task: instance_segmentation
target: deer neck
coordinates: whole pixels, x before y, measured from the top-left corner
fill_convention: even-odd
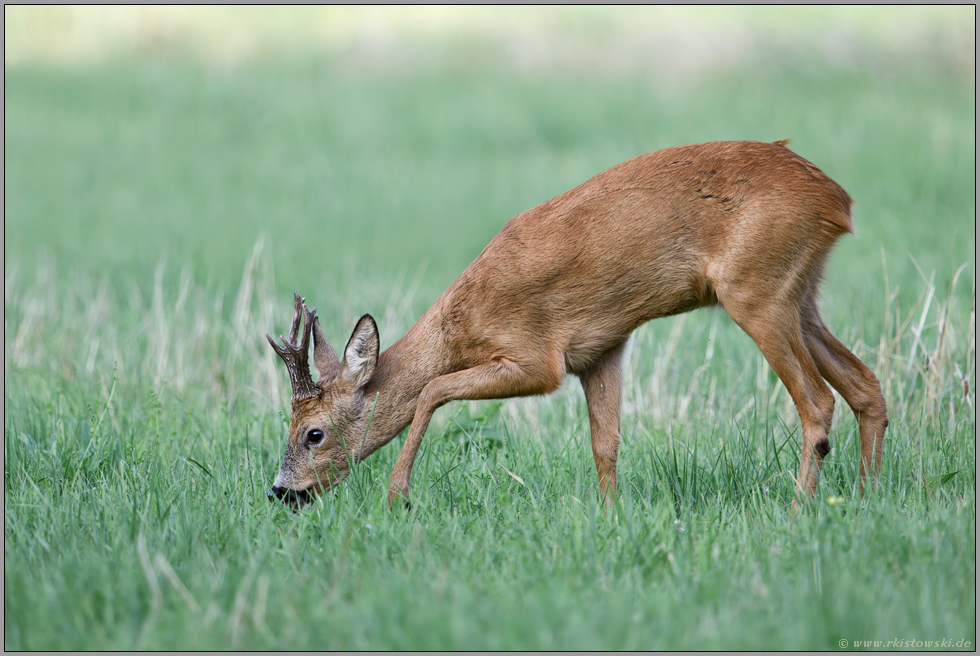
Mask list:
[[[424,387],[434,378],[450,372],[451,368],[444,347],[441,330],[431,328],[432,318],[427,314],[402,338],[379,356],[376,370],[366,390],[371,400],[378,399],[364,450],[364,457],[394,439],[414,418],[418,399]]]

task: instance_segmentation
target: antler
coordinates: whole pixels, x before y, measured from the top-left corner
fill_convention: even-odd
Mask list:
[[[305,304],[305,300],[294,291],[295,303],[295,308],[288,341],[280,335],[284,347],[279,346],[267,332],[267,338],[276,352],[286,364],[292,387],[292,401],[298,401],[319,396],[320,390],[313,382],[309,367],[309,344],[311,331],[314,321],[316,309],[308,310]],[[305,317],[303,329],[302,341],[297,344],[301,320]]]

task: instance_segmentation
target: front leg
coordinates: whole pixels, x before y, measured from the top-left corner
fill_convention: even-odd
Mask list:
[[[389,505],[393,505],[399,498],[407,501],[409,497],[409,487],[412,469],[425,432],[432,415],[437,408],[453,400],[482,400],[550,393],[559,387],[564,371],[563,361],[559,356],[548,362],[536,365],[521,364],[505,358],[499,358],[472,368],[437,377],[428,383],[419,396],[416,413],[404,445],[391,476],[389,491]]]
[[[620,440],[620,418],[623,378],[623,361],[626,341],[603,355],[591,368],[579,375],[586,398],[590,423],[592,447],[599,481],[599,491],[609,506],[614,502],[616,489],[616,465]]]

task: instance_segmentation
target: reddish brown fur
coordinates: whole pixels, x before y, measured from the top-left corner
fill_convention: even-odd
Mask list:
[[[337,377],[335,356],[317,334],[315,359],[321,372],[320,397],[294,402],[287,451],[275,485],[277,491],[329,488],[348,472],[348,460],[365,457],[394,438],[407,424],[412,426],[391,477],[389,500],[408,496],[412,466],[433,411],[451,400],[501,398],[553,392],[568,372],[578,375],[585,391],[600,489],[610,499],[615,491],[624,344],[633,331],[647,321],[719,303],[754,340],[789,391],[800,414],[804,438],[797,489],[812,496],[827,442],[835,399],[823,379],[837,389],[859,418],[862,450],[861,477],[878,473],[888,416],[876,376],[829,332],[817,313],[816,299],[822,268],[838,236],[852,231],[849,195],[820,170],[785,147],[787,143],[723,142],[670,148],[629,160],[510,220],[486,248],[401,340],[377,357],[377,330],[371,317],[363,317],[350,341],[376,344],[366,360],[348,346]],[[303,444],[311,428],[323,429],[328,438],[313,448]],[[375,398],[378,406],[366,432]],[[351,384],[355,372],[365,384]]]

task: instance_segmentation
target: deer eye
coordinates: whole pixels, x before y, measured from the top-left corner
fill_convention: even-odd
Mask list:
[[[315,429],[311,429],[307,434],[307,440],[310,445],[315,445],[319,443],[323,440],[324,436],[323,430]]]

